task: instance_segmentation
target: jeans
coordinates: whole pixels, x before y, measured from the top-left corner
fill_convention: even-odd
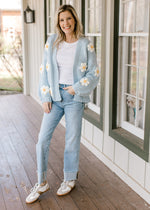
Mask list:
[[[74,96],[68,93],[68,91],[62,88],[70,85],[59,84],[60,89],[60,93],[62,100],[60,101],[53,101],[52,104],[52,108],[50,112],[51,113],[44,113],[44,114],[39,135],[38,142],[36,145],[37,164],[38,182],[40,184],[46,180],[47,174],[47,170],[49,151],[49,147],[54,130],[58,124],[61,119],[63,115],[65,115],[66,127],[65,145],[64,158],[64,181],[75,180],[77,177],[79,162],[80,141],[81,137],[82,119],[84,107],[84,103],[80,102],[74,101]]]

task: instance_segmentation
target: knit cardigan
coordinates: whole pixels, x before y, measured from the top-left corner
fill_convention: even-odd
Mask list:
[[[96,56],[94,51],[94,47],[93,46],[87,38],[86,38],[81,37],[78,41],[74,60],[73,71],[73,78],[74,84],[73,82],[72,86],[75,92],[74,99],[76,101],[82,102],[85,103],[89,102],[90,100],[89,96],[93,89],[97,86],[99,79],[100,72],[97,66]],[[53,44],[56,39],[57,35],[53,33],[48,39],[45,45],[45,47],[43,55],[42,63],[40,67],[39,91],[39,96],[42,103],[47,102],[58,101],[62,101],[59,89],[59,73],[56,58],[57,48],[52,46],[54,45]]]

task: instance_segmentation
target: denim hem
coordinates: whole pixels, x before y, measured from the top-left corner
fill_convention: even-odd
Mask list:
[[[42,172],[38,172],[37,170],[38,180],[38,184],[40,184],[44,182],[45,180],[46,182],[47,172],[47,171]]]
[[[78,171],[74,172],[64,172],[64,181],[66,181],[77,180],[78,176]]]

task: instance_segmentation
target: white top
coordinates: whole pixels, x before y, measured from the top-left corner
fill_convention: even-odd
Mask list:
[[[59,44],[59,47],[57,51],[57,62],[59,73],[59,83],[62,84],[67,84],[72,85],[73,83],[73,68],[75,55],[77,43],[79,41],[77,41],[73,43],[68,43],[64,41],[63,42]]]

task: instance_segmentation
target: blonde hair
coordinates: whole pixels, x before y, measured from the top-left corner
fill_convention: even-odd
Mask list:
[[[67,11],[69,11],[73,17],[75,21],[75,25],[74,32],[75,38],[79,39],[79,38],[84,36],[82,32],[82,25],[74,8],[70,5],[61,5],[58,10],[55,17],[55,25],[57,36],[58,34],[57,38],[54,43],[54,46],[58,47],[59,43],[65,40],[66,36],[65,38],[65,34],[61,29],[59,23],[59,17],[60,13]]]

